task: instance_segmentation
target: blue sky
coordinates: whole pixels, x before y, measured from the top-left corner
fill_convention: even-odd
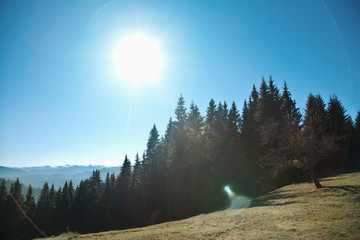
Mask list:
[[[149,132],[154,122],[162,135],[169,119],[173,114],[178,98],[182,93],[188,105],[193,100],[204,114],[209,100],[235,102],[240,110],[244,99],[248,97],[253,84],[259,85],[263,75],[267,80],[270,73],[279,87],[286,81],[299,107],[303,109],[309,92],[320,93],[326,102],[332,94],[336,94],[353,118],[360,109],[360,2],[356,0],[260,1],[66,1],[38,1],[3,0],[0,5],[0,166],[26,166],[82,164],[120,165],[127,153],[132,161],[137,151],[141,154],[145,148]],[[165,59],[160,81],[135,87],[117,78],[112,56],[121,37],[141,32],[159,42]]]

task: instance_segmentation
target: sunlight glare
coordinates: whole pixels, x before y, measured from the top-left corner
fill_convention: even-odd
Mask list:
[[[225,186],[224,190],[225,190],[230,197],[231,195],[232,197],[233,193],[230,188],[229,186]]]
[[[120,79],[137,86],[141,85],[145,83],[152,83],[156,82],[160,79],[160,75],[163,63],[163,58],[160,47],[159,43],[143,34],[139,33],[138,34],[127,36],[121,39],[118,45],[115,55],[115,63],[116,71]]]

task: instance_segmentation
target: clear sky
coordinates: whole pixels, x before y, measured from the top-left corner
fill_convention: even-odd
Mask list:
[[[162,136],[169,119],[173,114],[178,98],[182,93],[188,105],[194,100],[203,114],[211,98],[217,101],[235,102],[241,111],[244,99],[248,97],[253,84],[259,85],[263,75],[267,80],[270,73],[279,87],[286,81],[299,107],[303,110],[308,93],[319,93],[327,103],[331,94],[336,94],[353,118],[360,109],[360,1],[355,0],[243,1],[124,1],[53,1],[1,0],[0,8],[0,166],[29,166],[79,164],[83,165],[94,164],[116,166],[121,164],[126,153],[132,161],[137,151],[142,155],[152,126],[156,124]],[[141,33],[158,42],[164,59],[159,80],[154,83],[133,85],[119,79],[113,57],[119,42],[125,36]]]

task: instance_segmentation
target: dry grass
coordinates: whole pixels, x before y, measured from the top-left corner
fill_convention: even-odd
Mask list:
[[[175,239],[360,239],[360,173],[352,173],[321,179],[323,189],[314,190],[313,184],[309,183],[295,184],[278,189],[265,196],[255,199],[250,207],[246,209],[230,209],[209,214],[204,214],[180,221],[176,221],[140,228],[118,231],[113,231],[82,235],[72,235],[66,234],[49,239],[55,240],[76,239]]]

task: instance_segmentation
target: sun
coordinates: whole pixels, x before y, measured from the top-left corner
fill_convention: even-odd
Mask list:
[[[115,68],[119,78],[133,85],[137,86],[142,85],[146,83],[152,83],[156,82],[160,80],[160,76],[163,64],[163,56],[161,50],[160,45],[157,40],[152,39],[145,35],[138,32],[137,34],[124,37],[120,40],[115,53]]]

